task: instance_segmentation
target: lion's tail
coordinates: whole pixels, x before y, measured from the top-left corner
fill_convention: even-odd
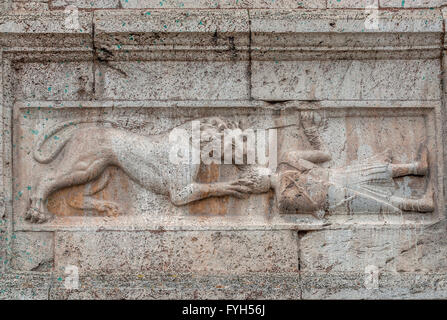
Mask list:
[[[46,133],[41,137],[37,144],[33,154],[34,159],[38,162],[43,164],[47,164],[53,161],[61,151],[70,139],[70,137],[61,142],[55,149],[51,151],[49,155],[42,154],[42,150],[41,149],[47,140],[54,136],[57,133],[71,126],[83,123],[106,123],[117,124],[113,121],[101,120],[94,121],[90,120],[83,120],[79,119],[65,122],[58,124],[53,127]]]

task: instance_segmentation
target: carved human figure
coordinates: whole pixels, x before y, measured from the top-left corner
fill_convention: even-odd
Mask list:
[[[328,211],[344,204],[360,199],[364,210],[371,204],[383,212],[399,212],[404,211],[429,212],[434,211],[433,192],[430,186],[423,199],[415,199],[393,196],[394,188],[393,178],[411,175],[424,176],[428,173],[428,153],[426,148],[421,148],[419,160],[408,164],[392,164],[392,155],[389,149],[356,165],[333,169],[322,167],[318,164],[331,160],[331,155],[323,149],[323,144],[318,134],[319,118],[315,112],[302,112],[300,121],[311,145],[316,149],[312,150],[301,150],[288,152],[281,161],[276,172],[271,172],[266,168],[247,168],[241,183],[252,188],[252,192],[266,192],[270,187],[275,190],[278,205],[281,213],[310,213],[320,218]]]
[[[120,206],[116,202],[96,199],[91,196],[105,188],[110,178],[109,167],[117,167],[124,171],[129,177],[145,188],[155,193],[168,196],[173,204],[182,205],[198,200],[210,197],[227,196],[232,196],[241,198],[251,191],[249,187],[243,185],[237,180],[228,182],[206,183],[198,183],[196,180],[201,163],[195,163],[191,160],[173,164],[169,159],[169,154],[171,147],[169,143],[168,132],[156,135],[143,136],[118,128],[111,123],[95,123],[80,120],[60,124],[51,129],[38,143],[34,153],[34,159],[41,164],[45,164],[34,177],[33,185],[29,208],[26,213],[26,219],[38,224],[47,221],[52,215],[48,212],[47,205],[48,197],[54,192],[60,189],[77,185],[87,184],[86,190],[82,203],[73,203],[69,205],[82,209],[94,209],[105,214],[115,216],[122,212]],[[210,137],[221,137],[226,129],[232,128],[237,125],[216,117],[200,119],[201,142],[202,148],[210,141]],[[48,152],[43,151],[45,143],[57,133],[65,130],[73,130],[67,137],[61,141],[55,149]],[[179,127],[191,128],[191,122],[188,122]],[[223,144],[223,148],[232,147]]]

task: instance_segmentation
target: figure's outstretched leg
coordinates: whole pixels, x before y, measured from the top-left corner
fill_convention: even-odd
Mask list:
[[[390,200],[391,204],[395,206],[404,211],[425,212],[434,212],[434,201],[433,196],[434,194],[432,190],[430,189],[423,198],[419,199],[411,199],[392,196]]]
[[[428,173],[428,151],[426,147],[424,147],[421,152],[419,161],[407,164],[391,164],[392,176],[395,177],[399,177],[411,175],[424,176]]]

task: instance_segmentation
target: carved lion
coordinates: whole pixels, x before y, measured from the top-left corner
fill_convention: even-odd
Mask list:
[[[91,196],[105,188],[110,177],[107,169],[111,167],[117,167],[124,171],[130,178],[145,188],[155,193],[168,196],[174,205],[180,206],[198,200],[210,197],[231,196],[242,198],[252,189],[239,180],[230,182],[202,183],[195,182],[201,165],[189,162],[176,164],[169,160],[169,154],[171,147],[169,140],[169,132],[156,135],[145,136],[137,134],[112,126],[79,120],[60,124],[54,127],[40,139],[33,154],[36,161],[42,164],[46,164],[35,178],[33,190],[30,200],[30,206],[26,213],[26,219],[38,224],[46,221],[52,216],[48,211],[46,204],[49,196],[54,192],[63,188],[77,185],[92,184],[85,195],[86,199],[83,203],[83,209],[93,209],[108,215],[117,215],[121,213],[119,205],[113,202],[95,199]],[[200,119],[201,142],[205,144],[213,137],[222,136],[225,129],[232,129],[238,125],[216,117]],[[48,140],[59,132],[65,131],[72,130],[59,144],[46,155],[42,149]],[[176,128],[191,126],[191,121]]]

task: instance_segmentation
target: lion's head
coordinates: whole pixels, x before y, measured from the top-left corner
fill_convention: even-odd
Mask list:
[[[220,159],[223,164],[225,151],[229,152],[230,149],[232,153],[231,157],[234,164],[235,152],[235,139],[242,139],[244,142],[244,135],[242,127],[242,121],[238,122],[232,121],[218,117],[200,118],[200,139],[201,155],[202,159],[207,158],[215,158],[214,152],[220,148]],[[246,153],[246,149],[244,146],[243,151],[243,157]],[[227,138],[231,135],[230,139],[224,139],[227,134]]]

